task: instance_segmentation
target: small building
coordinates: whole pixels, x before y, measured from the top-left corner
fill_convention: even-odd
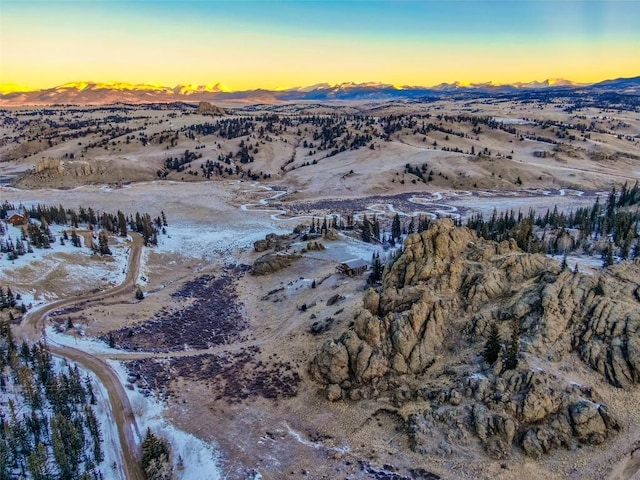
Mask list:
[[[7,213],[7,223],[9,223],[13,225],[14,226],[20,226],[25,224],[26,222],[26,217],[16,211],[10,211],[8,212]]]
[[[365,261],[361,259],[354,259],[343,262],[336,266],[336,271],[344,275],[350,276],[361,275],[369,269],[369,264]]]

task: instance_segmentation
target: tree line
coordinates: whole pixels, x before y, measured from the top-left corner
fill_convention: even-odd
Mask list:
[[[48,228],[50,224],[69,225],[76,229],[81,225],[92,231],[97,228],[101,228],[107,232],[125,237],[129,231],[138,232],[143,238],[146,246],[157,245],[157,236],[160,230],[169,225],[166,216],[163,210],[159,216],[152,218],[150,214],[137,212],[133,214],[126,214],[119,210],[115,213],[101,212],[81,206],[77,210],[72,208],[66,208],[61,205],[53,206],[40,204],[20,208],[27,221],[27,233],[31,240],[31,244],[38,248],[47,248],[55,239]],[[15,206],[5,201],[0,206],[0,219],[6,219],[8,210],[17,210]],[[31,223],[31,219],[40,221],[40,227]],[[19,247],[14,244],[14,249]]]

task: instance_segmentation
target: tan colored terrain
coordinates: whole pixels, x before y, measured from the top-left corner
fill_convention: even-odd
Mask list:
[[[143,248],[141,272],[146,299],[136,302],[132,291],[139,272],[129,271],[125,283],[105,295],[73,283],[71,259],[54,253],[49,263],[35,264],[8,272],[6,280],[39,293],[52,292],[62,299],[56,310],[79,302],[65,297],[83,294],[82,310],[50,317],[46,322],[86,324],[86,334],[104,339],[111,331],[121,352],[97,354],[97,362],[116,357],[143,377],[135,385],[167,403],[166,415],[175,425],[219,447],[226,479],[251,478],[256,472],[266,479],[297,478],[371,478],[395,471],[399,478],[502,478],[635,478],[638,474],[637,443],[640,439],[637,384],[618,389],[571,353],[561,363],[543,362],[560,378],[590,385],[621,426],[600,445],[578,444],[572,449],[555,449],[534,460],[516,446],[501,460],[488,456],[481,441],[471,435],[464,444],[449,451],[438,441],[416,453],[405,422],[411,413],[425,411],[430,401],[398,403],[397,392],[382,392],[376,397],[327,401],[327,388],[311,376],[309,364],[325,342],[353,329],[367,286],[365,277],[344,277],[334,271],[337,263],[357,256],[369,261],[374,250],[342,234],[337,240],[317,239],[326,250],[309,251],[307,241],[297,236],[287,251],[301,254],[289,267],[261,277],[229,267],[233,263],[251,265],[265,252],[254,252],[252,243],[271,232],[288,233],[298,224],[310,224],[309,215],[341,214],[378,215],[388,228],[394,212],[449,212],[466,217],[479,210],[488,215],[494,207],[544,211],[556,204],[564,210],[592,204],[595,192],[640,179],[640,116],[633,112],[603,112],[593,109],[567,113],[552,105],[533,106],[511,102],[440,102],[429,104],[349,104],[337,111],[377,117],[415,113],[417,126],[400,128],[388,140],[375,136],[359,148],[327,157],[327,152],[301,146],[321,130],[307,121],[259,136],[268,121],[256,121],[256,132],[227,140],[216,134],[188,138],[184,126],[279,111],[280,117],[336,113],[336,108],[290,105],[243,111],[238,105],[224,105],[225,117],[143,107],[110,111],[81,108],[55,115],[60,125],[53,127],[31,109],[4,110],[0,115],[17,117],[18,127],[6,122],[0,128],[1,174],[13,177],[18,188],[0,187],[0,199],[15,202],[92,206],[101,211],[166,213],[170,225],[157,248]],[[472,123],[437,118],[441,114],[594,124],[590,137],[583,140],[578,129],[515,123],[516,134],[481,124],[477,134]],[[450,362],[464,363],[472,352],[451,334],[435,359],[434,370],[446,372]],[[229,154],[244,172],[202,179],[201,163]],[[168,156],[179,156],[186,150],[204,154],[183,172],[169,171],[163,180],[156,174]],[[236,155],[242,141],[259,147],[252,163],[242,164]],[[71,120],[87,121],[87,134],[66,138]],[[423,120],[460,133],[462,137],[436,130],[414,133]],[[341,138],[366,131],[359,120],[349,120]],[[557,139],[557,130],[568,136],[557,145],[518,136]],[[420,168],[427,163],[424,182],[404,165]],[[221,335],[205,346],[198,343],[214,330]],[[253,181],[246,169],[272,176]],[[178,316],[191,311],[196,326],[182,329],[192,319]],[[209,275],[199,289],[184,286]],[[374,123],[368,130],[380,136],[383,126]],[[127,118],[108,124],[108,114]],[[51,146],[36,137],[51,134]],[[327,328],[312,333],[318,321]],[[492,155],[479,155],[486,147]]]

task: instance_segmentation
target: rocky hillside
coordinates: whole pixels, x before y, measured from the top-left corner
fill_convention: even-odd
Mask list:
[[[312,377],[325,386],[328,399],[353,401],[374,397],[389,398],[405,421],[412,447],[418,452],[451,452],[479,442],[492,457],[508,457],[517,447],[533,458],[559,447],[573,448],[581,444],[601,444],[620,429],[616,412],[602,404],[597,388],[577,381],[577,371],[596,371],[607,381],[602,388],[631,388],[640,381],[640,262],[623,262],[591,276],[560,269],[558,262],[544,256],[522,253],[513,242],[494,243],[477,238],[469,229],[456,227],[451,220],[440,220],[424,233],[409,235],[402,255],[385,271],[381,291],[368,290],[353,324],[339,339],[327,340],[310,365]],[[485,354],[491,329],[496,327],[501,345],[498,357],[489,363]]]
[[[43,187],[56,188],[68,188],[85,184],[110,183],[126,183],[136,181],[152,180],[158,177],[151,168],[139,165],[135,162],[131,162],[124,158],[118,158],[106,160],[62,160],[54,158],[43,158],[36,163],[33,168],[28,170],[15,181],[15,185],[21,188],[39,188]]]

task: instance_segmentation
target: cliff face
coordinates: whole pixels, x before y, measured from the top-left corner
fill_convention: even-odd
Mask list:
[[[427,406],[404,416],[413,447],[420,451],[462,444],[476,437],[490,454],[501,458],[516,444],[535,457],[558,446],[572,447],[575,443],[600,444],[619,427],[613,413],[598,401],[598,394],[593,388],[568,381],[561,370],[577,358],[606,378],[612,388],[627,387],[640,381],[640,292],[635,279],[640,278],[640,262],[626,262],[589,276],[561,270],[557,262],[544,256],[522,253],[513,242],[497,243],[478,239],[468,228],[456,228],[451,220],[440,220],[430,230],[410,236],[402,254],[385,273],[381,291],[368,290],[352,327],[338,339],[326,341],[309,367],[313,378],[326,386],[329,399],[357,399],[386,395],[399,405],[426,401]],[[482,353],[492,324],[497,325],[504,345],[500,358],[493,364],[485,363]],[[506,347],[515,331],[519,353],[516,368],[506,369]]]
[[[123,157],[106,160],[62,160],[54,158],[44,158],[38,161],[35,165],[16,181],[16,185],[22,188],[64,188],[93,183],[112,183],[151,180],[158,177],[150,167],[142,166]]]

